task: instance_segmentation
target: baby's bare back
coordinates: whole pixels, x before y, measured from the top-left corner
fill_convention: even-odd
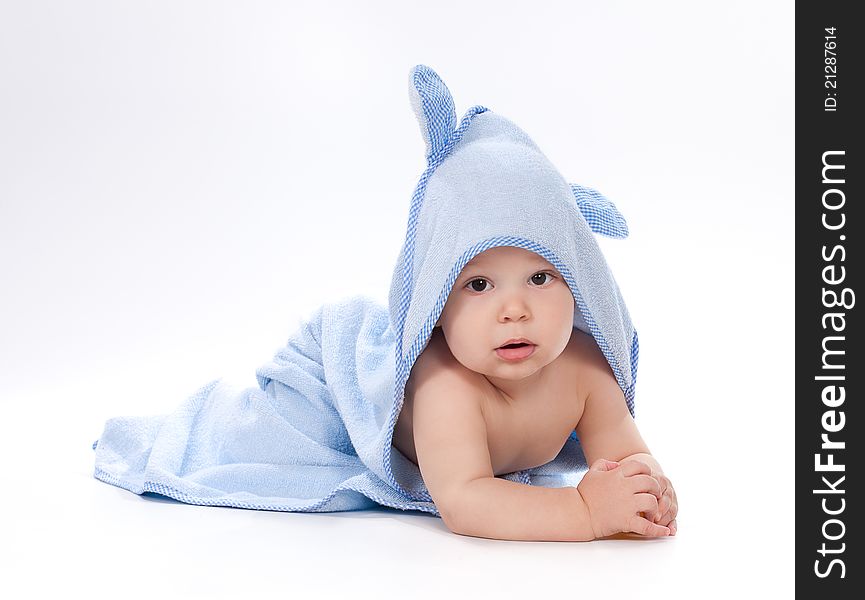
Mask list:
[[[583,411],[585,396],[579,384],[581,344],[594,343],[591,337],[575,328],[568,345],[559,357],[546,367],[542,384],[532,389],[531,393],[516,397],[510,397],[492,385],[487,378],[466,368],[453,357],[440,331],[435,329],[429,343],[415,364],[407,384],[405,401],[394,429],[393,445],[411,461],[418,464],[414,440],[412,415],[415,381],[437,369],[449,370],[461,376],[452,379],[463,387],[452,392],[479,404],[486,427],[486,435],[490,461],[496,476],[542,465],[556,457],[573,431]]]

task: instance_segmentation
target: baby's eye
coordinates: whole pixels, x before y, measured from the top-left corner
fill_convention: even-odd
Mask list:
[[[532,276],[531,279],[534,283],[538,283],[538,285],[542,285],[548,282],[547,280],[543,280],[539,283],[537,278],[542,277],[540,278],[548,277],[550,281],[555,278],[551,273],[545,272],[539,272]]]
[[[471,286],[472,291],[479,292],[485,291],[486,287],[487,280],[480,278],[476,278],[467,283],[466,286]],[[478,283],[479,281],[483,284],[480,289],[476,288],[474,284]]]

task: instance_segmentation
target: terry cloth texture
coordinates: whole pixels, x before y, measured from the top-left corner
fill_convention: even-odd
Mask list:
[[[394,269],[387,308],[361,295],[319,307],[268,363],[256,370],[258,387],[237,388],[218,379],[203,386],[168,416],[110,418],[94,448],[96,452],[95,478],[139,494],[153,492],[187,503],[272,510],[313,512],[357,510],[379,505],[438,514],[417,467],[391,444],[411,368],[426,345],[461,269],[476,255],[492,247],[515,246],[535,252],[551,263],[563,276],[575,298],[574,326],[592,335],[609,363],[633,415],[639,341],[618,287],[593,234],[626,238],[627,224],[614,205],[595,190],[567,182],[524,132],[505,118],[479,105],[469,109],[458,124],[449,89],[433,70],[421,64],[410,71],[410,97],[426,146],[427,166],[411,198],[406,235]],[[586,466],[576,435],[571,435],[555,459],[538,467],[500,476],[512,481],[549,487],[575,485]]]

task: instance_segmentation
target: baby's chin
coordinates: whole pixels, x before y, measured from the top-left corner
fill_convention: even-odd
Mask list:
[[[454,358],[466,369],[479,375],[512,381],[518,381],[530,376],[538,370],[536,366],[529,367],[524,364],[518,365],[498,364],[492,364],[483,362],[462,360],[454,354]]]
[[[509,381],[519,381],[532,376],[549,364],[548,362],[528,359],[517,363],[508,363],[504,361],[500,361],[477,371],[487,376]]]

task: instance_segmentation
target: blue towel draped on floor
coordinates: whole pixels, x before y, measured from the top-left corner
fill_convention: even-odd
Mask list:
[[[370,299],[360,296],[320,307],[271,360],[256,371],[259,386],[240,390],[219,380],[208,383],[184,402],[172,416],[110,419],[98,443],[96,477],[136,493],[155,492],[188,503],[290,511],[341,511],[368,508],[376,504],[437,513],[431,501],[418,501],[388,485],[381,455],[390,442],[388,423],[391,416],[394,384],[394,337],[387,310]],[[398,483],[417,498],[426,493],[418,468],[394,448],[390,463]]]
[[[475,255],[495,246],[516,246],[542,255],[562,274],[575,298],[574,326],[592,335],[611,366],[632,415],[638,353],[637,337],[618,287],[593,236],[627,237],[627,225],[614,204],[592,189],[566,182],[529,137],[511,122],[481,106],[471,107],[458,126],[450,92],[434,71],[420,64],[410,72],[410,97],[426,146],[427,168],[416,187],[410,207],[406,235],[394,272],[387,307],[359,295],[319,307],[267,364],[256,370],[259,387],[237,388],[217,379],[200,388],[171,415],[110,419],[96,444],[95,478],[139,494],[153,492],[193,504],[304,512],[357,510],[379,505],[438,514],[417,467],[391,444],[411,367],[423,350],[460,271]],[[542,466],[500,476],[524,484],[552,487],[576,485],[586,462],[573,434],[555,459]]]

